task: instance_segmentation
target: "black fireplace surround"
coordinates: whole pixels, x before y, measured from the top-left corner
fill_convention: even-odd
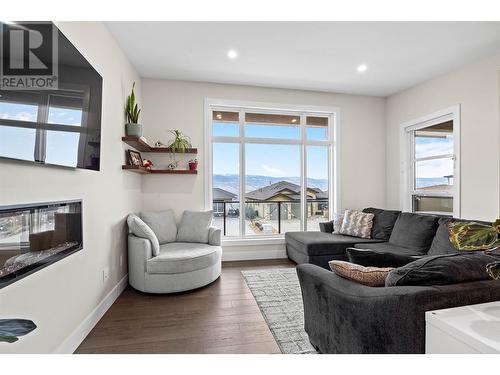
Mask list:
[[[76,252],[83,248],[82,235],[82,200],[77,200],[67,201],[7,206],[0,206],[0,289]]]

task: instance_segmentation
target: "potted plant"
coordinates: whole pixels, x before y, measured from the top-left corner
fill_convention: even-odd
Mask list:
[[[198,163],[197,159],[191,159],[191,161],[190,159],[188,163],[189,167],[189,170],[193,171],[197,170]]]
[[[126,134],[129,136],[134,136],[141,137],[143,133],[142,125],[138,123],[139,117],[141,110],[136,102],[134,88],[135,90],[135,81],[132,87],[131,94],[127,98],[125,110],[126,117],[127,121],[126,126]]]
[[[192,148],[192,144],[191,143],[190,138],[184,135],[178,130],[170,130],[170,132],[174,137],[174,138],[170,143],[168,147],[170,148],[172,153],[185,153],[187,149]]]
[[[460,251],[483,251],[486,253],[492,252],[500,247],[500,241],[498,238],[500,231],[500,219],[497,219],[492,225],[488,225],[474,222],[453,222],[448,224],[449,234],[450,241],[455,248]],[[500,262],[492,262],[486,266],[486,271],[490,277],[497,280],[500,279]]]

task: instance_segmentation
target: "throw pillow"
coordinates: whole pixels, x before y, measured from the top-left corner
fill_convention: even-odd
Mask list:
[[[418,253],[427,254],[437,230],[439,217],[435,216],[425,215],[403,212],[399,216],[395,224],[389,240],[391,244],[413,250]]]
[[[175,220],[175,216],[173,210],[166,210],[168,211],[152,212],[144,212],[140,213],[140,217],[153,231],[158,239],[160,244],[164,244],[174,242],[176,241],[177,233],[177,226]]]
[[[209,211],[202,212],[198,211],[184,211],[177,233],[177,241],[180,242],[203,243],[208,243],[209,239],[209,228],[212,222],[213,212]]]
[[[346,209],[344,213],[342,225],[339,231],[340,234],[348,235],[363,238],[371,238],[371,231],[373,223],[374,214],[359,212],[361,211],[350,210]]]
[[[418,259],[417,257],[412,256],[372,250],[368,249],[347,248],[346,251],[349,262],[367,267],[395,267],[393,268],[401,267]]]
[[[394,268],[388,268],[366,267],[347,262],[334,260],[329,262],[329,265],[332,271],[339,276],[359,283],[365,285],[375,287],[380,286],[384,286],[386,277]]]
[[[391,235],[393,228],[398,217],[401,211],[393,210],[387,210],[369,207],[362,210],[366,213],[371,213],[375,215],[374,217],[372,230],[371,233],[371,238],[383,240],[388,241]]]
[[[386,281],[386,286],[407,286],[411,285],[426,286],[455,284],[459,283],[486,280],[490,279],[486,269],[486,265],[500,260],[500,256],[495,254],[485,254],[482,252],[450,254],[425,257],[408,264],[403,267],[397,268],[390,272]]]
[[[340,214],[336,213],[335,215],[334,213],[333,224],[334,233],[339,233],[342,226],[344,215],[345,214]]]
[[[129,214],[127,218],[127,222],[130,232],[136,236],[142,238],[147,239],[151,242],[153,255],[158,256],[160,251],[160,247],[159,242],[155,234],[151,228],[142,220],[137,216],[133,214]]]

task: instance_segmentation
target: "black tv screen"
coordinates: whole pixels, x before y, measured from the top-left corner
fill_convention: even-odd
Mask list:
[[[14,159],[36,163],[94,170],[100,170],[101,109],[102,103],[102,77],[53,23],[44,22],[0,22],[0,36],[1,40],[0,95],[0,158]]]

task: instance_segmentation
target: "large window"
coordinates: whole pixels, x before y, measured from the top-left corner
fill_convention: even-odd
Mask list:
[[[404,195],[405,200],[404,209],[415,212],[455,216],[459,216],[459,161],[458,157],[459,149],[459,143],[457,139],[459,135],[457,118],[453,113],[449,114],[408,126],[404,129],[406,143],[405,147],[408,158],[404,172],[406,176],[405,181],[406,187]]]
[[[226,238],[245,238],[278,237],[289,231],[306,230],[319,231],[319,222],[328,220],[334,207],[333,191],[335,140],[335,110],[320,108],[293,108],[258,105],[245,106],[219,101],[207,104],[207,153],[209,175],[207,181],[209,206],[214,210],[214,224],[221,229]]]

